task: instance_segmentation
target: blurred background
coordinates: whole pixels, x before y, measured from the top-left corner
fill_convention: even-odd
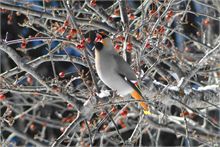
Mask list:
[[[125,5],[121,10],[118,1],[80,0],[69,0],[65,2],[76,19],[78,29],[73,26],[69,15],[61,0],[0,0],[0,6],[1,34],[0,39],[2,44],[8,46],[18,54],[22,62],[30,65],[44,81],[48,85],[55,91],[77,97],[79,102],[83,103],[96,92],[95,85],[92,80],[91,71],[88,65],[88,59],[92,66],[95,76],[98,80],[97,85],[103,89],[107,89],[97,76],[94,67],[94,42],[97,37],[97,33],[103,31],[114,40],[115,50],[129,62],[141,81],[141,86],[145,94],[150,97],[157,115],[162,114],[161,118],[152,116],[152,122],[146,121],[143,117],[136,103],[123,103],[121,98],[120,104],[115,98],[107,105],[107,109],[116,122],[114,125],[108,114],[104,111],[103,106],[98,105],[91,119],[80,122],[79,126],[66,137],[62,144],[66,146],[90,146],[92,141],[94,146],[117,146],[121,145],[152,146],[219,146],[219,85],[220,79],[219,22],[220,0],[124,0]],[[22,71],[1,45],[0,56],[0,76],[1,80],[0,93],[1,126],[0,141],[3,146],[48,146],[63,133],[66,127],[76,118],[77,110],[73,105],[48,90],[43,86],[29,73]],[[181,81],[181,77],[188,78],[186,83]],[[126,16],[122,19],[123,9]],[[180,85],[178,90],[174,90],[178,84]],[[120,129],[120,135],[116,132]]]

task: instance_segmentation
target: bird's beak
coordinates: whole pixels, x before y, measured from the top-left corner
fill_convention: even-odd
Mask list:
[[[99,41],[103,44],[104,44],[104,40],[102,39]]]
[[[106,40],[104,39],[103,38],[100,42],[105,46],[106,46]]]

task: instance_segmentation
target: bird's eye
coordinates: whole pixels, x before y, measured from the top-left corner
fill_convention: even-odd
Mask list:
[[[95,48],[100,51],[100,49],[101,51],[103,47],[103,43],[99,42],[98,41],[95,45]]]

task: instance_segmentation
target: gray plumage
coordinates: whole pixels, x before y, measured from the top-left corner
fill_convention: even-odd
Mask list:
[[[97,72],[101,80],[109,87],[113,90],[116,90],[119,95],[124,96],[129,94],[133,92],[134,90],[132,87],[123,77],[125,77],[129,80],[136,80],[136,76],[133,71],[129,65],[114,49],[113,44],[110,38],[103,39],[104,45],[101,49],[96,49],[95,52],[95,64]]]
[[[117,68],[116,68],[118,73],[119,73],[123,75],[129,80],[134,81],[132,80],[137,80],[136,75],[135,75],[133,70],[131,68],[127,62],[125,62],[125,61],[121,56],[117,54],[118,55],[113,55],[113,57],[115,60],[117,64]]]

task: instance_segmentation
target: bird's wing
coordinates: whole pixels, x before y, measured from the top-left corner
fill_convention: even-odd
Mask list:
[[[118,54],[114,54],[113,56],[116,62],[117,68],[116,66],[116,70],[120,77],[124,79],[137,93],[138,91],[138,93],[142,98],[142,95],[138,86],[133,83],[133,81],[137,81],[137,80],[136,76],[134,72],[127,62],[119,55]]]
[[[116,54],[114,54],[113,57],[115,59],[117,67],[116,66],[116,70],[118,73],[119,74],[125,77],[129,80],[131,81],[136,80],[137,80],[136,76],[134,72],[129,65],[120,55]]]
[[[138,94],[142,97],[143,97],[140,90],[138,85],[136,85],[124,76],[121,74],[118,75],[125,80]]]

